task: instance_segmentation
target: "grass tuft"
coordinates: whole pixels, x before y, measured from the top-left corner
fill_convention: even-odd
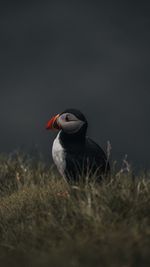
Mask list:
[[[115,172],[111,176],[110,180],[104,181],[100,184],[95,184],[94,181],[85,184],[81,183],[70,186],[58,175],[54,168],[47,168],[42,161],[36,161],[19,153],[9,156],[0,156],[0,195],[1,199],[0,204],[0,266],[10,266],[10,263],[16,266],[70,266],[74,267],[87,266],[101,266],[128,267],[133,266],[137,267],[150,266],[150,174],[145,174],[135,177],[130,170]]]

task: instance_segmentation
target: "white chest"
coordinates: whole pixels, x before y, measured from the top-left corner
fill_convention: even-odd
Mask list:
[[[64,176],[65,166],[66,168],[65,156],[65,152],[59,140],[59,136],[60,134],[59,132],[53,143],[52,150],[52,154],[53,160],[56,165],[58,170],[62,176]]]

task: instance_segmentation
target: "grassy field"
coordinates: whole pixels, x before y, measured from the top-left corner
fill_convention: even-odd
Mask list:
[[[35,161],[26,156],[17,153],[12,156],[0,156],[0,262],[0,266],[44,266],[79,267],[83,266],[88,267],[112,266],[117,267],[129,267],[133,266],[137,267],[150,266],[150,174],[140,174],[136,177],[126,168],[116,171],[114,170],[111,179],[99,185],[92,183],[74,185],[70,187],[66,183],[57,173],[54,168],[49,168],[45,166],[41,160]]]

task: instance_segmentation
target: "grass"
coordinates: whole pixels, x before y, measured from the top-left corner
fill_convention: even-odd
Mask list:
[[[122,169],[118,172],[114,171],[109,181],[105,181],[100,185],[92,183],[84,184],[80,183],[71,187],[58,175],[54,168],[47,168],[41,160],[33,160],[26,156],[17,153],[13,155],[0,157],[0,247],[0,266],[35,266],[86,267],[92,266],[137,267],[150,266],[150,174],[141,174],[135,177],[129,170]]]

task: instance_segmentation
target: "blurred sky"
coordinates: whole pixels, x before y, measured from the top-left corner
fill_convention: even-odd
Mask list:
[[[0,121],[1,127],[0,152],[10,152],[20,147],[28,151],[36,145],[43,155],[49,155],[53,138],[55,134],[45,131],[45,124],[51,116],[71,107],[78,108],[87,116],[89,123],[88,135],[96,141],[105,149],[107,140],[111,142],[113,159],[121,160],[127,153],[129,159],[136,168],[149,168],[150,130],[149,117],[150,113],[150,4],[146,1],[133,2],[129,1],[56,1],[15,1],[4,1],[0,10],[0,78]]]

